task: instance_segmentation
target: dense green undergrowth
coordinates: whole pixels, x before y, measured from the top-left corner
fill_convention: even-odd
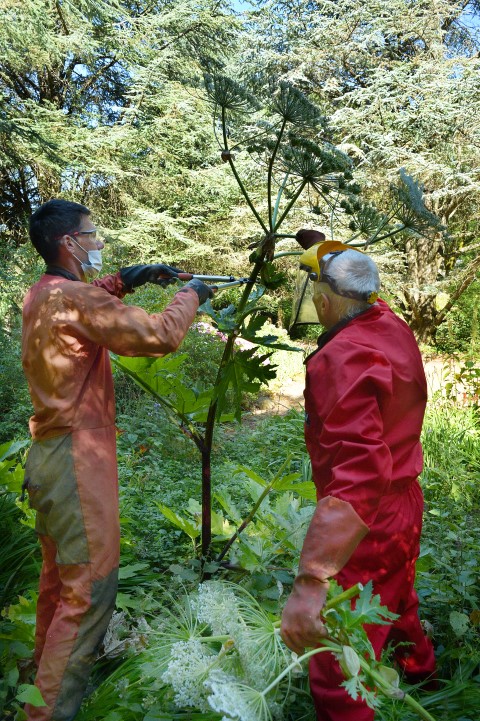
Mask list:
[[[80,712],[79,721],[151,721],[181,718],[220,720],[223,715],[183,697],[170,682],[174,668],[187,652],[182,643],[191,643],[197,617],[188,610],[202,576],[198,553],[201,523],[199,454],[194,444],[168,423],[161,408],[136,392],[130,385],[119,385],[118,449],[121,493],[122,565],[117,610],[92,678],[89,695]],[[479,535],[480,420],[475,404],[459,406],[451,400],[436,398],[429,405],[423,433],[425,468],[422,477],[425,500],[424,534],[417,576],[422,618],[434,641],[441,683],[436,693],[410,690],[434,718],[449,721],[475,721],[480,703],[479,640],[480,617],[479,562]],[[213,580],[233,581],[254,599],[266,624],[277,618],[290,589],[304,534],[313,509],[314,495],[303,439],[303,417],[292,410],[288,414],[219,425],[214,442],[214,477],[213,554],[205,569]],[[16,459],[6,457],[1,478],[4,484],[15,470],[17,479],[0,496],[5,523],[2,538],[2,615],[0,623],[0,663],[3,679],[0,689],[1,718],[12,719],[31,688],[27,664],[32,651],[39,556],[33,533],[31,512],[18,502],[18,484],[22,475]],[[304,667],[286,684],[279,684],[270,712],[291,721],[314,719]],[[417,716],[403,700],[384,699],[375,716],[381,721],[409,721]],[[165,632],[179,614],[180,598],[185,623],[167,654]],[[195,674],[217,649],[195,648],[199,653]],[[238,658],[230,673],[242,679]],[[222,557],[222,550],[236,531],[238,536]]]

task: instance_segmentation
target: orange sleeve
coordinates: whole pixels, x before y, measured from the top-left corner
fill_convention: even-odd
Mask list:
[[[102,346],[115,353],[126,356],[162,356],[176,350],[182,341],[195,317],[199,302],[198,297],[194,290],[178,292],[164,311],[157,314],[150,314],[136,306],[126,306],[115,296],[105,292],[106,288],[90,285],[71,283],[69,289],[71,308],[66,314],[64,330]]]
[[[133,293],[133,290],[126,290],[120,275],[118,271],[115,275],[109,275],[93,280],[90,284],[91,286],[102,288],[110,294],[115,296],[120,299],[124,298],[126,294]]]

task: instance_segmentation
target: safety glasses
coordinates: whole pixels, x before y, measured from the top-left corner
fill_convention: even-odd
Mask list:
[[[67,234],[75,237],[83,235],[91,236],[91,240],[96,240],[97,238],[97,229],[95,228],[96,229],[81,231],[72,231]]]

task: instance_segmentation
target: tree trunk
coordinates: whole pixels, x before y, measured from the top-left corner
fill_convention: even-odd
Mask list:
[[[441,253],[441,238],[411,237],[405,243],[406,274],[403,284],[401,305],[405,319],[410,326],[419,342],[429,344],[434,344],[438,322],[438,311],[436,305],[436,299],[437,293],[435,289],[443,259]]]

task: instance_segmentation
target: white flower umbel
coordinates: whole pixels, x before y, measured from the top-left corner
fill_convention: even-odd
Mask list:
[[[218,655],[197,639],[191,639],[187,641],[175,643],[171,649],[171,657],[167,669],[162,677],[164,683],[170,684],[175,694],[174,701],[179,708],[192,707],[204,711],[209,709],[206,697],[207,693],[205,686],[205,681],[218,660]]]
[[[220,581],[208,581],[199,586],[197,604],[197,620],[208,624],[214,635],[225,634],[232,639],[242,668],[245,682],[258,689],[265,687],[288,661],[284,647],[279,636],[275,631],[274,618],[264,611],[253,596],[240,586]]]
[[[205,685],[212,691],[208,697],[208,702],[212,710],[224,714],[222,721],[272,721],[272,715],[268,704],[262,692],[256,690],[221,672],[212,672]]]
[[[214,636],[227,635],[232,635],[231,631],[235,630],[240,622],[240,618],[237,601],[234,593],[228,585],[219,581],[208,581],[199,585],[196,606],[196,613],[198,622],[208,624]]]

